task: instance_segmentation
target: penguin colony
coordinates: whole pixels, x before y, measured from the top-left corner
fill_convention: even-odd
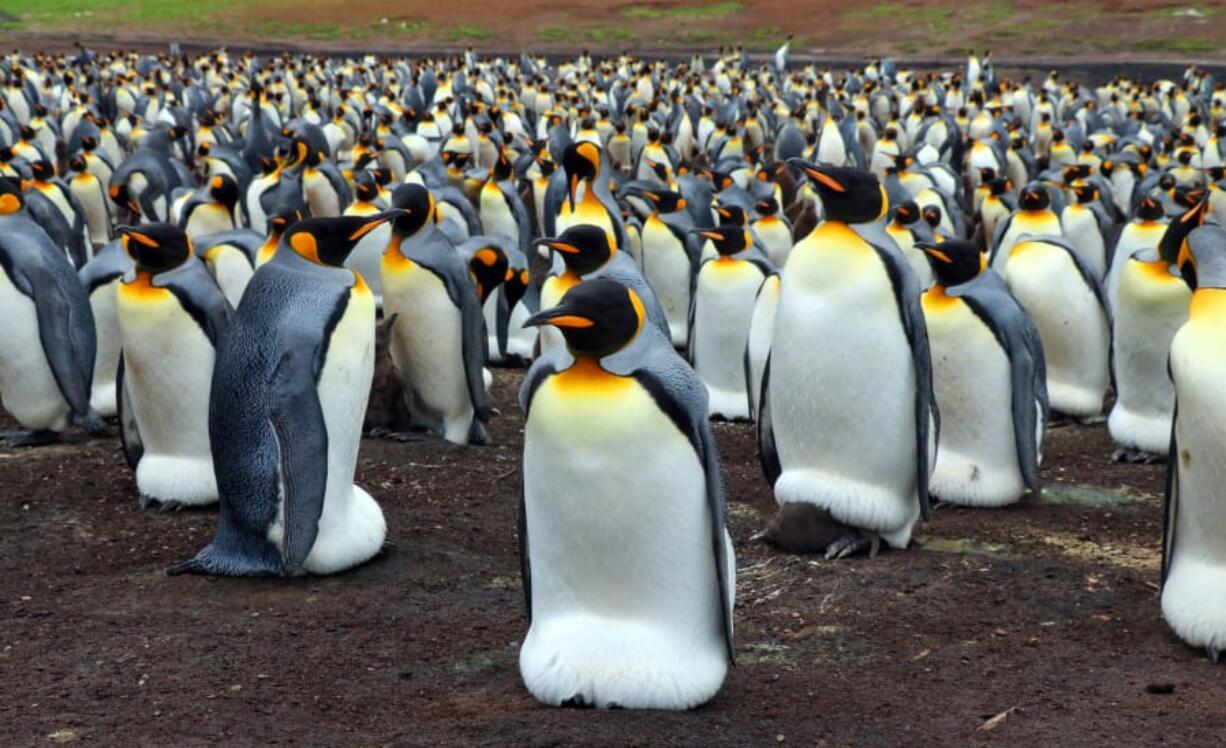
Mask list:
[[[1226,552],[1220,496],[1226,473],[1226,88],[1193,66],[1178,81],[1117,79],[1103,85],[998,77],[988,55],[957,70],[918,73],[884,59],[845,73],[790,65],[787,46],[764,64],[737,53],[673,64],[627,57],[406,59],[105,54],[0,58],[0,400],[23,430],[2,434],[9,448],[50,444],[70,424],[120,439],[144,508],[220,504],[213,541],[170,573],[283,576],[340,572],[377,556],[388,533],[377,499],[352,483],[377,354],[391,360],[399,420],[369,433],[407,440],[433,436],[464,445],[489,444],[491,365],[529,365],[518,400],[526,419],[518,533],[529,625],[519,660],[526,688],[548,705],[690,709],[717,693],[733,660],[735,562],[712,418],[754,422],[764,471],[780,509],[760,537],[784,551],[839,557],[905,547],[936,501],[995,508],[1039,492],[1044,431],[1055,421],[1106,421],[1120,460],[1168,462],[1162,610],[1177,635],[1216,658],[1226,646]]]

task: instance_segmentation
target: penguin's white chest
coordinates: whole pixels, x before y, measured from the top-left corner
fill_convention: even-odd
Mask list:
[[[483,229],[486,234],[492,236],[504,236],[515,242],[519,241],[519,227],[512,212],[501,191],[497,186],[491,183],[487,183],[482,187],[480,195],[480,217]]]
[[[189,237],[195,239],[217,233],[229,231],[235,228],[234,221],[230,213],[223,205],[215,203],[206,203],[196,207],[190,214],[185,231]]]
[[[697,278],[694,321],[691,346],[695,369],[708,388],[710,414],[732,419],[746,418],[750,415],[745,376],[744,357],[752,320],[755,298],[763,280],[762,271],[750,262],[722,258],[705,263]]]
[[[63,428],[69,408],[57,385],[41,343],[34,300],[20,292],[4,270],[0,267],[0,319],[4,320],[4,332],[0,336],[0,398],[4,408],[18,420],[24,428],[35,430],[59,430]]]
[[[303,176],[303,186],[304,196],[313,217],[334,217],[341,215],[340,197],[327,177],[323,172],[313,169],[306,169]]]
[[[1017,500],[1025,489],[1018,465],[1012,413],[1012,382],[1008,356],[987,325],[960,299],[930,292],[924,297],[923,306],[930,344],[935,395],[941,418],[941,436],[931,483],[931,493],[945,500],[967,505],[996,506]]]
[[[687,330],[692,270],[690,260],[683,244],[655,214],[649,216],[643,227],[642,240],[642,264],[644,276],[663,307],[669,324],[673,345],[684,345],[687,339]]]
[[[114,416],[117,412],[115,385],[119,358],[122,344],[118,321],[117,292],[121,280],[115,279],[94,289],[89,298],[92,312],[94,317],[97,343],[91,399],[91,405],[101,416]]]
[[[255,272],[246,254],[240,248],[226,244],[218,244],[209,249],[204,256],[206,267],[232,307],[237,308],[247,285]]]

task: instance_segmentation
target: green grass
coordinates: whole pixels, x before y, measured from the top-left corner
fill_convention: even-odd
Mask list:
[[[1164,52],[1175,52],[1183,54],[1201,54],[1218,49],[1218,43],[1211,39],[1199,37],[1150,37],[1137,40],[1131,45],[1136,49],[1141,51]]]
[[[1184,15],[1180,14],[1190,8],[1197,10],[1205,18],[1211,17],[1216,15],[1220,12],[1220,8],[1210,5],[1188,5],[1180,4],[1179,6],[1163,8],[1151,11],[1152,16],[1169,19],[1186,20],[1192,21],[1197,19]]]
[[[291,23],[273,20],[256,23],[249,26],[250,31],[262,38],[279,38],[298,37],[311,40],[326,41],[332,41],[340,39],[345,36],[347,30],[336,24],[324,22],[318,23]]]
[[[684,18],[715,18],[724,17],[742,12],[745,8],[741,2],[721,2],[702,5],[667,7],[639,5],[628,8],[623,14],[628,18],[640,20],[654,20]]]
[[[474,41],[482,41],[491,39],[495,36],[494,31],[487,27],[476,24],[464,24],[447,30],[441,34],[439,38],[445,42]]]

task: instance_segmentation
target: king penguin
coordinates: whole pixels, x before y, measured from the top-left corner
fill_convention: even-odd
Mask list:
[[[106,427],[90,404],[96,342],[94,321],[85,287],[81,284],[67,256],[35,222],[18,213],[23,205],[20,191],[12,179],[0,179],[0,319],[4,319],[4,332],[0,337],[0,401],[25,431],[0,432],[0,443],[9,446],[37,446],[54,442],[70,421],[94,433],[106,433]]]
[[[883,539],[892,548],[906,548],[916,520],[928,511],[928,480],[935,454],[938,427],[933,395],[930,358],[917,278],[896,248],[873,244],[851,225],[869,223],[888,241],[879,225],[889,211],[885,189],[872,174],[795,160],[790,162],[808,176],[821,198],[827,218],[792,250],[782,274],[772,347],[763,377],[758,424],[763,466],[781,509],[766,533],[767,540],[787,550],[806,552],[824,549],[828,559],[867,549],[874,554]],[[884,440],[891,448],[879,449]]]
[[[163,509],[212,504],[219,498],[209,441],[209,402],[216,347],[226,327],[230,311],[228,302],[193,250],[189,237],[172,224],[156,223],[120,228],[124,248],[135,264],[117,290],[117,313],[123,350],[117,387],[123,393],[125,410],[129,402],[143,452],[136,466],[136,485],[142,507],[159,506]]]
[[[987,268],[987,258],[974,243],[960,240],[916,245],[930,258],[935,284],[923,294],[922,302],[931,350],[936,401],[941,413],[941,436],[930,484],[932,495],[948,502],[971,506],[994,507],[1015,503],[1027,489],[1037,494],[1041,491],[1039,467],[1048,411],[1044,352],[1037,328],[997,273]]]
[[[631,192],[649,202],[650,211],[643,223],[641,264],[643,277],[649,283],[663,307],[669,323],[670,333],[674,346],[683,348],[687,345],[688,328],[687,323],[691,302],[692,287],[698,258],[698,246],[689,232],[694,223],[686,210],[686,202],[678,192],[642,187]]]
[[[1005,253],[1003,274],[1009,288],[1034,321],[1040,333],[1046,358],[1048,391],[1051,409],[1061,414],[1083,420],[1095,421],[1101,412],[1109,384],[1109,364],[1111,341],[1110,309],[1103,287],[1090,267],[1067,241],[1058,237],[1022,234]]]
[[[115,239],[102,246],[78,273],[79,277],[87,292],[95,324],[96,350],[90,404],[103,417],[117,416],[116,380],[122,345],[119,328],[117,302],[117,290],[123,278],[133,267],[133,262],[124,250],[120,241]]]
[[[718,253],[716,257],[703,262],[697,274],[690,314],[689,357],[697,374],[707,386],[711,416],[731,420],[744,420],[750,417],[744,356],[748,341],[756,297],[763,281],[775,271],[766,256],[756,248],[750,231],[742,226],[721,226],[716,228],[695,230],[698,236],[712,241]]]
[[[1207,205],[1202,201],[1169,225],[1157,248],[1137,250],[1121,267],[1113,319],[1113,365],[1116,399],[1108,418],[1108,431],[1120,448],[1114,456],[1118,461],[1153,462],[1166,456],[1176,396],[1168,368],[1172,339],[1188,318],[1192,293],[1176,267],[1178,256],[1189,234],[1202,223]]]
[[[1222,422],[1226,422],[1226,256],[1226,231],[1217,226],[1206,226],[1191,232],[1176,261],[1192,293],[1189,318],[1176,334],[1171,345],[1170,370],[1175,390],[1176,404],[1168,459],[1161,606],[1164,617],[1177,635],[1191,646],[1204,648],[1215,663],[1226,643],[1226,549],[1220,529],[1226,521],[1221,488],[1226,481],[1226,446],[1221,437]]]
[[[520,392],[520,404],[525,413],[523,479],[519,531],[524,592],[531,624],[520,652],[520,672],[528,689],[541,703],[605,708],[688,709],[710,700],[719,690],[733,656],[734,553],[725,518],[726,509],[719,454],[707,420],[706,392],[702,382],[674,351],[666,334],[647,322],[643,302],[633,290],[602,277],[575,285],[560,303],[531,317],[529,324],[550,324],[561,330],[567,345],[553,349],[532,364]]]
[[[393,192],[392,205],[403,212],[392,222],[392,234],[381,265],[384,308],[387,318],[397,315],[390,334],[389,350],[394,367],[405,392],[406,404],[415,427],[423,428],[457,444],[487,444],[489,440],[486,424],[492,412],[484,377],[486,343],[480,301],[466,265],[436,223],[436,205],[433,195],[419,184],[403,184]]]
[[[1051,197],[1048,191],[1041,187],[1032,186],[1023,189],[1019,197],[1017,210],[1006,219],[997,224],[992,243],[991,267],[998,272],[1002,272],[1012,247],[1023,234],[1059,237],[1063,235],[1059,216],[1051,208]]]
[[[274,257],[253,278],[218,347],[208,421],[220,502],[218,529],[211,543],[192,559],[171,569],[170,574],[195,573],[233,576],[280,576],[335,573],[369,560],[381,549],[387,531],[383,513],[373,498],[353,482],[363,420],[374,370],[375,309],[373,296],[361,276],[342,266],[349,252],[362,237],[394,216],[391,212],[368,217],[312,218],[288,229]]]

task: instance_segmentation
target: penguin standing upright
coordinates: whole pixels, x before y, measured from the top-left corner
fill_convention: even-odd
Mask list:
[[[486,428],[491,408],[483,376],[486,350],[481,305],[465,264],[436,223],[434,196],[419,184],[403,184],[393,192],[393,206],[403,211],[394,221],[390,242],[382,259],[381,272],[386,317],[396,316],[390,336],[389,353],[406,396],[406,404],[414,424],[457,444],[488,444],[489,436]]]
[[[1177,400],[1168,459],[1161,606],[1163,615],[1176,634],[1190,645],[1203,648],[1215,663],[1226,646],[1226,598],[1220,593],[1226,586],[1226,550],[1220,530],[1226,518],[1221,498],[1222,485],[1226,482],[1226,448],[1221,437],[1221,426],[1226,420],[1226,311],[1226,231],[1217,226],[1204,226],[1193,231],[1179,250],[1176,261],[1193,295],[1188,320],[1174,336],[1170,353],[1170,370]]]
[[[117,292],[123,278],[134,266],[119,240],[113,240],[100,248],[91,260],[77,273],[87,292],[95,324],[96,349],[90,405],[100,416],[109,417],[117,415],[116,380],[122,346],[121,334],[119,329]]]
[[[1111,342],[1110,307],[1100,282],[1078,252],[1066,241],[1058,237],[1023,234],[1008,250],[1003,273],[1009,288],[1034,321],[1039,331],[1045,353],[1050,407],[1059,413],[1081,419],[1096,419],[1100,413],[1109,384],[1109,365]]]
[[[1060,218],[1051,208],[1051,195],[1046,189],[1039,187],[1026,187],[1019,196],[1017,210],[1006,219],[998,223],[992,243],[992,254],[990,260],[992,268],[998,272],[1002,272],[1012,247],[1022,235],[1061,237],[1062,233]]]
[[[234,230],[238,225],[235,212],[239,196],[239,188],[234,178],[229,175],[216,175],[211,178],[205,187],[186,201],[179,215],[179,226],[193,239]]]
[[[1177,263],[1180,250],[1191,231],[1202,224],[1207,204],[1202,201],[1169,225],[1157,248],[1137,250],[1120,269],[1118,288],[1113,310],[1113,368],[1116,398],[1108,419],[1108,431],[1120,447],[1113,456],[1118,460],[1151,462],[1164,457],[1168,445],[1176,397],[1168,366],[1172,339],[1188,318],[1192,291],[1173,268]]]
[[[105,433],[105,426],[90,404],[96,342],[94,322],[87,294],[66,255],[35,222],[18,213],[23,205],[20,189],[10,178],[0,178],[0,319],[4,319],[4,333],[0,335],[0,402],[26,431],[0,432],[0,443],[9,446],[37,446],[54,442],[68,423],[73,422],[94,433]]]
[[[1105,233],[1110,229],[1110,220],[1101,206],[1097,189],[1091,185],[1079,184],[1072,187],[1077,201],[1067,204],[1061,215],[1061,224],[1063,236],[1078,252],[1097,278],[1102,279],[1107,272],[1107,263]]]
[[[873,245],[849,224],[881,222],[889,208],[884,188],[872,174],[796,161],[820,195],[828,217],[794,248],[781,275],[781,286],[770,356],[764,373],[758,427],[764,468],[781,509],[765,535],[770,542],[792,551],[825,550],[828,559],[867,549],[875,553],[882,539],[893,548],[905,548],[917,519],[928,511],[928,484],[937,433],[928,345],[917,280],[897,249]],[[884,440],[892,445],[887,451],[878,448]]]
[[[973,506],[1000,506],[1016,502],[1026,490],[1040,492],[1039,464],[1048,411],[1044,352],[1037,328],[999,276],[987,267],[987,259],[972,242],[952,240],[941,243],[922,243],[918,245],[931,260],[935,284],[923,294],[922,302],[931,350],[936,401],[941,413],[941,436],[930,484],[932,494],[945,501]]]
[[[251,229],[239,229],[204,236],[193,243],[196,253],[232,307],[237,307],[253,274],[260,249],[266,238]]]
[[[120,387],[125,394],[125,406],[130,403],[143,452],[136,466],[136,484],[142,507],[158,506],[162,509],[212,504],[218,497],[209,438],[209,401],[216,346],[226,327],[230,308],[223,294],[194,253],[190,240],[180,228],[164,223],[120,228],[123,246],[136,265],[117,290],[117,311],[122,344]]]
[[[712,241],[718,253],[717,257],[703,262],[697,274],[690,316],[689,357],[697,374],[707,387],[711,416],[729,419],[747,419],[750,415],[744,359],[756,297],[763,282],[774,270],[764,255],[756,249],[750,232],[743,226],[722,226],[717,228],[696,230],[697,235]]]
[[[349,255],[345,264],[363,276],[375,297],[376,309],[382,309],[381,264],[382,255],[388,244],[391,234],[391,227],[385,223],[364,236]],[[355,200],[345,209],[344,215],[349,216],[368,217],[379,213],[381,209],[377,202],[380,188],[373,178],[359,179],[354,189]]]
[[[530,324],[551,324],[562,331],[567,346],[555,348],[532,364],[520,391],[520,404],[525,413],[523,483],[519,532],[524,588],[530,623],[518,660],[527,690],[545,704],[614,708],[688,709],[710,700],[720,688],[733,655],[734,550],[726,529],[724,492],[718,450],[707,422],[706,395],[701,381],[674,351],[666,334],[647,323],[643,304],[635,292],[608,278],[585,281],[570,290],[558,305],[532,316]]]
[[[633,193],[648,200],[651,210],[643,223],[641,268],[643,275],[664,308],[674,346],[685,348],[688,338],[688,320],[695,269],[698,258],[698,247],[689,232],[694,224],[685,210],[686,202],[679,193],[663,190],[640,188]]]
[[[220,498],[219,526],[212,542],[191,559],[170,571],[233,576],[286,576],[302,573],[331,574],[367,561],[381,549],[386,533],[385,519],[375,499],[352,482],[374,366],[375,309],[373,297],[361,276],[342,266],[347,255],[361,238],[393,216],[386,213],[371,217],[314,218],[297,223],[287,231],[275,257],[255,275],[218,348],[209,407],[209,431]]]
[[[753,206],[759,217],[752,222],[752,230],[761,243],[767,257],[774,266],[779,268],[783,267],[794,243],[792,228],[786,217],[779,214],[779,202],[773,197],[759,199]]]

